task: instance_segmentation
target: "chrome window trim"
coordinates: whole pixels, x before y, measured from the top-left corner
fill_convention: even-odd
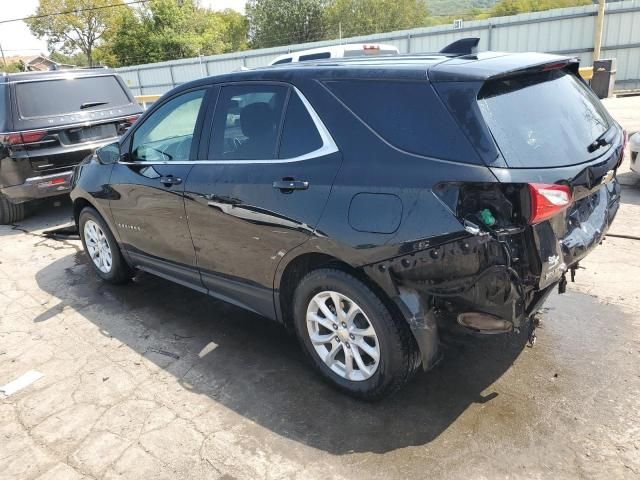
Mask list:
[[[295,157],[283,159],[264,159],[244,160],[240,159],[226,160],[188,160],[155,162],[153,161],[135,161],[125,162],[120,160],[116,163],[127,165],[186,165],[209,164],[277,164],[298,162],[329,155],[340,151],[328,130],[310,103],[302,93],[296,86],[290,85],[298,96],[307,110],[322,140],[322,146],[315,150]]]

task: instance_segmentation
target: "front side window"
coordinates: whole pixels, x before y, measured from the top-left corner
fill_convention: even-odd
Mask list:
[[[149,161],[153,162],[182,161],[189,160],[193,141],[195,127],[205,93],[205,90],[196,90],[181,95],[172,99],[163,105],[146,119],[142,125],[134,132],[131,150],[131,160],[136,161]]]
[[[222,87],[218,100],[214,118],[209,158],[219,160],[268,160],[277,158],[278,140],[284,105],[289,91],[288,87],[277,85],[232,85]]]

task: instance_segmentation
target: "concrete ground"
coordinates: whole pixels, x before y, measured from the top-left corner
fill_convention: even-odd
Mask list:
[[[550,297],[534,349],[524,347],[524,338],[514,335],[459,341],[446,348],[444,361],[430,373],[422,373],[399,394],[375,405],[354,401],[328,388],[306,365],[296,343],[278,325],[172,283],[144,274],[125,287],[113,287],[96,280],[78,241],[44,239],[41,231],[69,220],[69,204],[51,204],[18,225],[0,227],[0,386],[34,369],[45,375],[24,389],[0,400],[0,479],[155,478],[223,479],[410,478],[640,478],[640,295],[637,284],[640,273],[640,241],[613,235],[640,236],[640,191],[635,176],[623,170],[623,205],[607,240],[589,256],[567,294]],[[640,122],[640,108],[626,118],[627,100],[606,104],[623,123]]]

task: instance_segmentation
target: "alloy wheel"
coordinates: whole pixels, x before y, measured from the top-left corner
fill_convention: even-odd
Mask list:
[[[106,236],[102,228],[94,220],[86,220],[84,227],[84,233],[85,243],[90,257],[96,267],[103,273],[109,273],[112,267],[113,259],[112,251]]]
[[[371,377],[377,370],[380,359],[380,346],[374,327],[364,312],[354,301],[342,294],[332,291],[324,291],[315,295],[310,302],[307,309],[306,320],[308,334],[315,351],[323,362],[335,373],[344,378],[351,381],[364,381]]]

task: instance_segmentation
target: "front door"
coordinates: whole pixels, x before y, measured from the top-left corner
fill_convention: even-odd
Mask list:
[[[135,129],[124,144],[123,160],[115,165],[111,179],[111,185],[115,191],[114,199],[110,201],[111,210],[127,253],[136,266],[195,288],[203,289],[197,269],[194,249],[189,232],[184,203],[185,183],[192,168],[192,149],[195,153],[194,137],[206,91],[199,89],[180,94],[166,101],[147,117]]]
[[[206,158],[196,163],[187,180],[185,204],[203,283],[211,294],[274,319],[273,286],[274,272],[279,261],[288,251],[304,242],[312,234],[327,201],[333,181],[341,162],[340,154],[326,129],[304,97],[293,87],[281,83],[226,84],[221,87],[210,132],[210,143]]]

